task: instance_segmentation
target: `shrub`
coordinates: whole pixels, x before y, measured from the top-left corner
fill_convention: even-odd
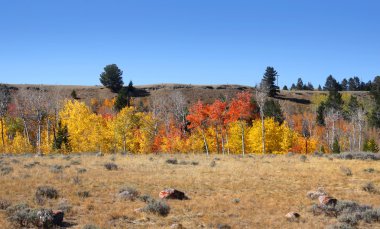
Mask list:
[[[90,192],[88,191],[78,191],[77,194],[80,198],[86,198],[90,197]]]
[[[11,207],[11,202],[7,200],[1,199],[0,200],[0,210],[6,210],[10,205]]]
[[[347,152],[335,155],[333,155],[337,158],[349,160],[353,159],[364,160],[380,160],[380,154],[377,154],[369,152]]]
[[[148,202],[154,199],[149,195],[145,195],[147,194],[139,196],[139,199],[144,202]]]
[[[167,159],[166,162],[168,164],[178,164],[178,163],[177,159],[173,158],[175,159]]]
[[[137,190],[131,187],[125,187],[121,189],[120,189],[118,194],[118,198],[122,199],[123,200],[132,200],[132,201],[136,199],[137,197],[138,199],[139,194]]]
[[[4,176],[12,172],[13,172],[13,168],[8,166],[3,166],[5,167],[1,167],[0,170],[0,175]]]
[[[210,167],[215,167],[216,165],[215,159],[214,161],[213,159],[210,163]]]
[[[63,171],[63,166],[61,165],[54,165],[50,167],[50,171],[53,173],[62,173]]]
[[[57,209],[63,211],[65,213],[67,213],[71,211],[72,207],[68,201],[67,199],[61,199],[58,204],[57,207]]]
[[[373,168],[368,168],[363,170],[364,172],[373,173],[375,172],[375,169]]]
[[[306,162],[307,160],[307,156],[305,155],[301,155],[299,158],[301,162]]]
[[[344,214],[343,214],[338,217],[338,221],[344,223],[351,225],[356,225],[358,222],[359,217],[360,219],[360,215],[357,214],[359,213],[348,214],[350,213],[346,213]]]
[[[111,171],[112,170],[117,170],[118,168],[118,166],[114,163],[108,163],[104,164],[104,166],[106,169]]]
[[[352,176],[352,172],[350,168],[342,166],[341,165],[340,170],[344,175],[348,176]]]
[[[81,174],[87,172],[87,169],[83,168],[79,168],[78,170],[77,168],[77,172]]]
[[[199,164],[199,162],[195,161],[194,161],[190,163],[194,166],[200,165]]]
[[[362,187],[363,190],[370,193],[377,193],[377,190],[375,186],[372,182],[367,182],[369,183],[364,184]]]
[[[73,177],[72,181],[73,179],[73,184],[78,185],[81,183],[81,178],[80,180],[79,176],[77,176]]]
[[[157,200],[151,199],[153,200],[148,201],[146,206],[141,211],[148,212],[156,214],[163,216],[167,216],[169,214],[170,210],[170,206],[166,204],[167,203],[161,200]]]
[[[81,161],[79,160],[74,160],[69,163],[72,165],[80,165],[81,163]]]
[[[36,161],[28,164],[26,164],[24,166],[24,168],[32,168],[36,166],[36,165],[40,165],[40,162]]]
[[[30,207],[24,204],[20,204],[22,205],[18,205],[10,211],[7,212],[9,221],[16,226],[21,227],[39,227],[39,225],[40,221],[36,210],[29,208]]]
[[[35,199],[37,203],[42,205],[44,203],[44,199],[46,198],[51,199],[56,199],[58,196],[58,192],[55,188],[48,186],[41,186],[37,188],[35,195]]]

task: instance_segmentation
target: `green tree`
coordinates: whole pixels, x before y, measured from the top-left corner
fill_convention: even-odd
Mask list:
[[[69,151],[70,151],[69,138],[68,129],[66,125],[64,126],[62,126],[61,122],[58,122],[58,127],[57,132],[54,138],[53,145],[53,149],[57,150],[61,150],[64,145],[65,147],[65,149]]]
[[[338,141],[336,137],[335,139],[332,147],[332,152],[338,154],[342,151],[340,151],[340,146]]]
[[[130,81],[128,87],[124,87],[120,90],[116,99],[114,107],[118,111],[122,110],[125,107],[129,107],[131,104],[131,98],[135,89],[134,89],[132,81]]]
[[[271,99],[269,100],[267,100],[264,105],[264,117],[267,118],[273,117],[278,123],[282,124],[285,119],[282,112],[281,107],[278,101],[275,101]]]
[[[324,102],[320,102],[322,103],[318,106],[317,110],[316,123],[321,126],[325,126],[324,114],[325,110],[325,104]]]
[[[282,90],[288,90],[288,87],[285,85],[284,85]]]
[[[380,128],[380,76],[376,76],[374,80],[371,85],[371,92],[370,92],[373,98],[374,98],[375,104],[369,116],[369,123],[372,127],[379,128]]]
[[[7,85],[3,84],[0,84],[0,117],[1,133],[2,143],[3,147],[5,143],[4,134],[4,119],[6,115],[8,110],[8,106],[11,100],[10,91]]]
[[[261,82],[261,84],[263,88],[269,97],[273,97],[277,95],[279,92],[279,87],[275,85],[276,80],[278,76],[278,74],[276,70],[272,67],[270,67],[268,66],[263,76],[263,78]]]
[[[375,153],[379,152],[379,148],[374,139],[368,139],[370,140],[366,140],[363,146],[363,151],[367,152],[371,152]]]
[[[298,78],[296,86],[297,91],[298,90],[303,90],[304,89],[304,85],[302,79],[300,78]]]
[[[112,64],[104,67],[104,73],[103,71],[100,75],[100,82],[106,87],[110,89],[111,89],[112,92],[118,93],[122,88],[124,83],[123,84],[122,76],[123,72],[121,69],[120,70],[116,64]]]
[[[72,90],[71,95],[72,98],[74,99],[78,99],[78,98],[77,94],[75,90]]]

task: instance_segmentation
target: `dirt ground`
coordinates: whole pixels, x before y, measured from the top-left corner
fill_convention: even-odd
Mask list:
[[[66,226],[72,228],[82,228],[87,224],[97,225],[101,228],[169,228],[174,224],[180,224],[185,228],[217,228],[223,223],[235,228],[323,228],[337,222],[337,218],[322,216],[314,216],[310,211],[311,205],[317,202],[307,198],[306,193],[321,186],[331,195],[340,200],[350,200],[380,208],[380,195],[366,192],[361,188],[366,182],[371,182],[380,189],[380,163],[375,161],[343,160],[314,157],[308,156],[304,163],[299,155],[289,156],[256,155],[243,157],[235,156],[212,155],[208,157],[204,155],[164,155],[107,155],[100,157],[93,155],[72,155],[68,158],[62,155],[38,157],[32,156],[5,157],[0,159],[5,164],[14,169],[11,173],[0,176],[0,199],[7,200],[13,204],[26,203],[35,208],[43,207],[57,209],[60,203],[64,202],[72,207],[65,215]],[[157,199],[160,191],[169,186],[185,192],[191,198],[188,200],[168,200],[167,202],[171,209],[169,214],[165,217],[135,210],[147,204],[139,200],[121,200],[116,196],[122,187],[133,187],[141,194],[147,194]],[[36,203],[35,194],[37,186],[48,185],[57,189],[59,198],[48,200],[41,206]],[[284,216],[290,211],[295,211],[301,214],[300,222],[288,222]],[[4,210],[0,210],[0,228],[11,228]],[[380,223],[370,225],[360,222],[358,228],[380,228]],[[115,163],[119,169],[110,171],[103,166],[109,162]],[[77,191],[89,191],[89,198],[80,198]],[[348,176],[342,171],[341,166],[351,169],[352,175]],[[177,158],[178,164],[165,163],[168,158]],[[63,166],[62,172],[54,172],[53,165]],[[24,167],[34,162],[40,162],[31,168]],[[363,170],[373,168],[375,172],[369,173]],[[87,172],[77,173],[83,167]],[[216,166],[209,166],[214,159]]]

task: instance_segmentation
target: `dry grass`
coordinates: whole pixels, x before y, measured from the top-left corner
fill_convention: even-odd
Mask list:
[[[63,198],[72,207],[65,217],[65,221],[73,224],[72,228],[81,228],[87,224],[93,224],[105,228],[166,228],[175,223],[180,223],[186,228],[216,228],[218,224],[227,224],[235,228],[322,228],[338,221],[334,218],[313,215],[308,209],[315,202],[306,198],[306,192],[321,186],[339,200],[351,200],[376,207],[380,207],[380,195],[362,191],[362,185],[368,181],[380,187],[380,177],[378,172],[368,173],[363,170],[371,167],[376,171],[380,171],[380,164],[375,161],[343,160],[329,160],[325,158],[310,158],[305,162],[301,162],[298,156],[289,157],[283,156],[272,157],[266,156],[257,156],[242,158],[235,156],[219,156],[215,167],[209,166],[214,157],[208,158],[202,155],[174,155],[180,161],[198,161],[200,165],[185,164],[167,164],[166,160],[174,157],[170,155],[116,155],[114,163],[118,164],[118,170],[107,171],[103,165],[110,161],[110,157],[83,156],[74,156],[69,161],[60,156],[52,157],[18,157],[19,163],[12,163],[12,158],[2,158],[13,167],[13,172],[0,177],[0,198],[11,201],[13,205],[24,201],[33,207],[41,207],[35,201],[35,194],[37,187],[46,185],[56,188],[60,196],[56,199],[46,199],[43,208],[57,208]],[[158,199],[158,194],[164,187],[173,187],[185,192],[191,199],[183,201],[169,199],[170,213],[165,217],[135,210],[143,207],[147,204],[139,200],[122,200],[116,196],[120,189],[127,186],[136,189],[141,195],[146,194]],[[283,215],[290,211],[295,211],[301,214],[300,223],[288,222]],[[7,229],[11,226],[6,218],[5,211],[0,211],[0,225]],[[61,173],[50,172],[51,165],[62,165],[64,169]],[[347,176],[340,171],[342,166],[351,168],[353,176]],[[36,161],[41,162],[30,169],[23,166]],[[77,194],[84,191],[91,193],[86,199]],[[87,172],[78,173],[78,169],[86,168]],[[358,226],[365,228],[370,225],[362,223]],[[72,160],[82,162],[71,164]],[[380,227],[379,223],[372,227]]]

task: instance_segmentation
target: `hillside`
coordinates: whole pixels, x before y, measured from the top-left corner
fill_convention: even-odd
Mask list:
[[[224,98],[230,99],[237,93],[241,91],[247,90],[254,93],[254,88],[250,86],[238,85],[202,85],[180,84],[154,84],[150,85],[141,85],[135,86],[136,90],[133,94],[134,100],[136,105],[141,105],[148,106],[149,100],[152,96],[167,96],[174,92],[180,92],[184,97],[189,105],[199,100],[209,103],[213,102],[215,99]],[[13,96],[17,97],[20,92],[36,89],[41,89],[46,92],[49,97],[71,98],[71,93],[74,89],[80,100],[89,104],[91,99],[96,99],[100,101],[113,98],[118,94],[113,93],[108,89],[103,86],[91,86],[69,85],[42,85],[20,84],[9,84],[13,92]],[[328,94],[324,91],[286,91],[282,90],[277,98],[282,105],[297,112],[302,112],[309,109],[313,96],[319,94]],[[344,93],[353,94],[363,101],[370,99],[368,92],[355,91],[349,92],[350,91]]]

